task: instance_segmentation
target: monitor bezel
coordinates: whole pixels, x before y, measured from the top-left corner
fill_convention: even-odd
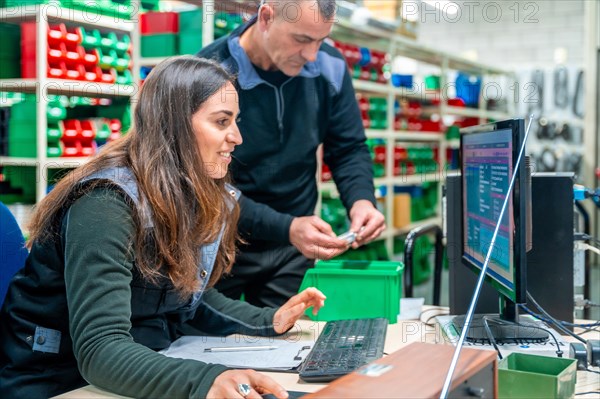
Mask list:
[[[527,196],[527,171],[525,165],[525,157],[522,157],[518,169],[512,194],[512,200],[514,224],[513,239],[514,264],[513,271],[514,290],[511,290],[498,282],[494,277],[486,274],[485,279],[501,294],[515,303],[525,303],[527,290],[526,282],[527,270],[526,242],[527,238],[527,201],[531,200]],[[462,157],[464,142],[463,138],[467,135],[510,129],[512,133],[512,148],[513,172],[516,168],[518,156],[525,139],[525,124],[523,119],[513,119],[495,122],[460,129],[460,152],[461,156],[460,165],[462,186],[465,184],[465,171]],[[481,268],[465,256],[465,249],[466,243],[463,242],[461,250],[462,263],[474,272],[479,275]],[[461,210],[465,210],[464,185],[461,191]],[[461,220],[463,235],[465,230],[465,216]]]

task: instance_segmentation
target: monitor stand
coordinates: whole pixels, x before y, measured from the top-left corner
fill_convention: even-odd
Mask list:
[[[539,343],[546,342],[549,338],[549,334],[535,326],[529,325],[523,320],[518,324],[501,319],[498,314],[490,314],[486,315],[478,314],[474,316],[465,339],[467,342],[487,344],[491,344],[490,338],[484,324],[484,317],[486,318],[491,334],[496,342],[504,344],[515,343],[519,344],[530,343]],[[460,333],[464,327],[465,315],[454,316],[452,323],[456,330]]]
[[[526,320],[519,317],[517,307],[513,302],[505,298],[501,306],[503,310],[502,315],[496,314],[475,314],[470,324],[465,340],[472,343],[491,344],[490,336],[499,344],[516,344],[539,343],[546,342],[549,338],[549,334],[545,331],[536,325],[532,324],[530,320]],[[459,315],[454,317],[452,323],[458,333],[462,332],[465,322],[466,315]],[[490,331],[485,326],[486,321]],[[515,320],[519,320],[518,324]]]

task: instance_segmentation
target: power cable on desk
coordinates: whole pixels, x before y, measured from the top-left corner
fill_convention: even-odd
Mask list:
[[[561,325],[569,327],[587,328],[590,331],[585,331],[584,333],[591,331],[595,331],[600,325],[600,320],[599,322],[584,324],[579,324],[567,322],[568,321],[557,320]],[[520,308],[524,310],[529,314],[540,320],[550,324],[552,323],[551,320],[547,319],[540,315],[530,310],[526,305],[520,304]]]
[[[600,394],[600,391],[589,391],[587,392],[575,393],[576,396],[581,395],[596,394]]]
[[[585,371],[597,374],[600,374],[600,371],[592,370],[588,368],[583,371]]]
[[[538,309],[554,326],[562,332],[571,336],[575,338],[581,342],[587,345],[587,341],[576,334],[570,331],[566,328],[557,320],[542,308],[539,304],[532,296],[528,291],[527,293],[527,297]],[[527,311],[526,306],[520,306]]]
[[[502,361],[503,357],[498,347],[495,339],[489,326],[486,316],[483,316],[483,322],[486,333],[487,336],[496,351],[497,351],[499,359]]]
[[[558,340],[554,334],[550,330],[537,326],[530,325],[528,324],[516,323],[504,321],[500,319],[492,319],[493,322],[502,325],[514,324],[514,325],[526,328],[536,329],[544,331],[550,335],[554,340],[557,349],[555,352],[559,358],[562,358],[563,352],[560,348]],[[502,358],[500,352],[495,343],[495,339],[494,339],[491,331],[487,322],[487,318],[483,316],[484,326],[492,344],[499,354],[501,360]]]
[[[555,353],[557,354],[557,357],[562,358],[563,352],[560,348],[559,343],[556,337],[550,330],[537,326],[530,326],[522,325],[529,328],[534,328],[542,330],[546,332],[554,339],[557,349]]]
[[[592,332],[596,332],[600,333],[600,328],[596,327],[597,328],[589,328],[580,333],[580,335],[586,334]]]
[[[428,326],[433,326],[429,322],[433,319],[439,316],[444,315],[448,315],[449,313],[448,309],[443,307],[436,307],[424,310],[423,310],[419,316],[419,320]],[[421,316],[425,313],[430,312],[432,311],[440,311],[439,313],[433,314],[435,315],[429,317],[424,321],[423,321]]]

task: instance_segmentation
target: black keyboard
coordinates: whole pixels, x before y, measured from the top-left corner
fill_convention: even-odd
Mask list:
[[[385,342],[388,320],[384,318],[367,318],[363,319],[331,321],[326,323],[325,327],[299,369],[300,378],[307,382],[328,382],[351,372],[363,365],[382,357]]]

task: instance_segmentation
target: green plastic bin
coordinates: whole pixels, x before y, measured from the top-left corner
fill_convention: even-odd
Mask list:
[[[554,398],[574,398],[577,373],[577,363],[575,359],[552,357],[535,355],[513,352],[499,362],[498,381],[499,398],[505,399],[520,398],[534,399],[539,398],[549,399]]]
[[[178,50],[179,54],[196,54],[202,47],[202,31],[198,32],[180,32],[178,38]]]
[[[322,291],[327,297],[325,305],[316,316],[312,314],[312,309],[308,309],[306,313],[309,318],[318,321],[381,317],[386,317],[391,324],[397,323],[404,266],[401,262],[365,261],[318,261],[314,268],[307,271],[299,291],[309,287],[315,287]]]
[[[203,16],[202,15],[202,9],[200,8],[184,11],[179,12],[179,33],[191,33],[196,34],[201,33],[202,29]]]
[[[169,33],[164,33],[160,34],[141,35],[141,55],[144,57],[163,57],[177,55],[178,51],[177,47],[178,39],[177,34]]]

